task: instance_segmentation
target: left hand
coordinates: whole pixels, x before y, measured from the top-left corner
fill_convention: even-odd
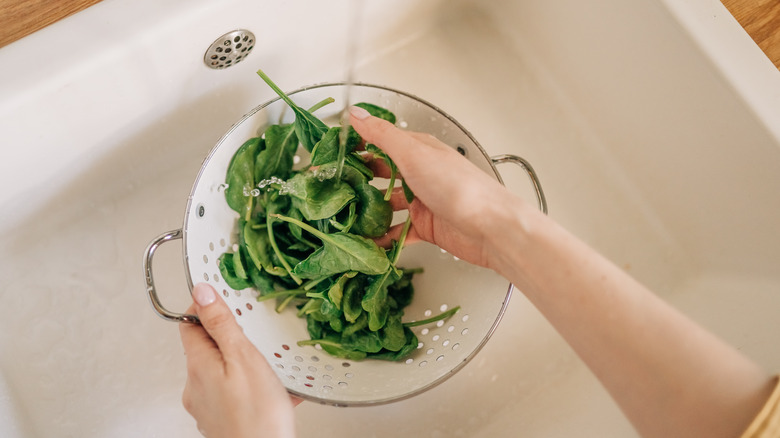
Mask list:
[[[199,431],[208,438],[230,437],[236,438],[266,436],[273,437],[295,437],[293,407],[302,401],[289,395],[263,356],[248,339],[225,303],[210,285],[198,283],[193,290],[194,303],[187,312],[199,315],[202,326],[188,323],[180,323],[180,333],[186,356],[188,377],[183,394],[183,406],[197,421]]]

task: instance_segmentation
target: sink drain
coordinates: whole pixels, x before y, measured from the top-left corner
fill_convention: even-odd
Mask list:
[[[244,29],[240,29],[232,31],[221,36],[213,42],[204,55],[204,63],[209,67],[213,69],[223,69],[236,64],[247,57],[251,52],[255,44],[255,37],[253,33]]]

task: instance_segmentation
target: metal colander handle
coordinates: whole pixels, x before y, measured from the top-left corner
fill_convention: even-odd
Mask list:
[[[168,321],[200,324],[199,318],[195,315],[172,312],[166,309],[160,302],[154,283],[152,265],[154,253],[158,247],[164,243],[183,238],[183,234],[181,229],[177,229],[161,234],[151,242],[145,250],[143,264],[148,296],[152,306],[157,314]]]
[[[530,163],[523,158],[515,155],[507,154],[491,156],[490,158],[494,165],[506,163],[511,163],[519,166],[525,170],[529,177],[536,193],[539,208],[543,213],[547,214],[548,212],[546,198],[542,189],[542,187],[537,175]]]

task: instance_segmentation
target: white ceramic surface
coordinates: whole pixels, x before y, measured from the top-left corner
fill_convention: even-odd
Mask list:
[[[0,164],[0,366],[7,385],[0,385],[0,435],[32,437],[199,437],[180,400],[186,370],[176,327],[154,315],[144,296],[140,257],[148,241],[162,231],[181,227],[186,199],[203,157],[235,120],[273,95],[253,72],[261,67],[287,91],[312,83],[343,80],[348,1],[106,1],[0,50],[0,130],[4,154]],[[780,370],[780,353],[774,335],[780,331],[780,235],[777,231],[780,200],[780,75],[717,0],[539,0],[451,1],[375,0],[365,7],[357,79],[408,91],[438,105],[466,126],[489,154],[515,153],[532,161],[545,187],[551,216],[697,320],[770,369]],[[497,333],[475,360],[444,384],[418,397],[381,407],[341,409],[305,403],[297,409],[299,436],[632,437],[635,433],[594,377],[521,294],[515,293]],[[258,41],[251,57],[224,72],[207,69],[202,62],[203,52],[216,37],[237,27],[254,31]],[[167,307],[184,310],[189,301],[179,247],[167,244],[155,258],[158,281]],[[507,185],[521,192],[527,187],[524,173],[501,167]]]

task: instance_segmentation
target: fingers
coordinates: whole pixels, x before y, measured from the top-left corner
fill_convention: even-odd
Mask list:
[[[201,325],[183,322],[179,324],[180,335],[185,354],[188,359],[199,360],[204,355],[213,358],[218,358],[221,354],[215,342]],[[196,312],[194,303],[186,312],[191,314]]]
[[[234,354],[246,346],[249,342],[225,302],[219,298],[212,286],[201,282],[193,288],[192,294],[195,301],[195,310],[200,319],[203,329],[216,345],[215,346],[224,356]]]
[[[408,209],[409,205],[407,201],[402,187],[396,187],[392,189],[392,193],[389,202],[393,211],[399,211]]]
[[[412,150],[416,148],[419,140],[411,136],[406,132],[399,129],[389,122],[379,118],[370,116],[368,112],[361,108],[352,106],[350,109],[351,121],[353,127],[367,143],[373,143],[387,153],[399,167],[401,166],[399,162],[405,156],[410,155]]]
[[[378,238],[373,239],[378,246],[382,248],[390,248],[393,241],[398,241],[403,228],[405,224],[398,224],[391,227],[386,234]],[[407,234],[404,244],[406,246],[423,240],[418,233],[413,224]]]

